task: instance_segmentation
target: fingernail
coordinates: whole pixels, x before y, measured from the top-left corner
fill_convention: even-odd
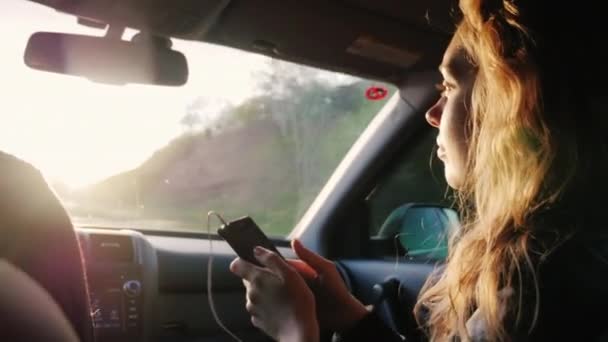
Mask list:
[[[258,246],[254,248],[254,254],[258,256],[259,256],[264,254],[264,250],[260,247]]]

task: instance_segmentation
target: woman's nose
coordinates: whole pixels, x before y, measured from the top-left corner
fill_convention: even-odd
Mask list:
[[[443,110],[443,99],[440,99],[426,112],[425,117],[428,123],[432,126],[436,128],[440,127],[441,118]]]

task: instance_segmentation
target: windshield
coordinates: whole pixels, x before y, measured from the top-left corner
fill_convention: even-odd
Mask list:
[[[4,47],[0,59],[0,73],[3,79],[3,90],[0,102],[0,149],[27,161],[40,169],[68,211],[76,226],[202,231],[206,226],[206,213],[212,209],[228,219],[249,215],[269,234],[282,237],[290,232],[350,147],[395,89],[377,82],[289,63],[234,49],[204,43],[173,40],[173,48],[185,54],[189,62],[190,78],[186,86],[176,88],[139,85],[118,86],[95,83],[85,79],[30,70],[23,64],[23,52],[29,36],[36,31],[68,32],[101,36],[103,31],[78,25],[75,18],[24,0],[3,0],[0,4],[0,39]],[[366,98],[366,89],[383,85],[390,95],[378,101]]]

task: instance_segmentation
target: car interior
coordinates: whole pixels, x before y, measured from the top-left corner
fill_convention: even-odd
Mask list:
[[[3,198],[1,255],[33,279],[18,276],[16,281],[37,283],[63,311],[81,341],[232,341],[211,313],[209,294],[222,323],[243,341],[265,341],[270,339],[252,325],[246,309],[243,282],[228,270],[236,254],[216,233],[219,222],[206,223],[208,211],[217,211],[228,220],[250,215],[285,257],[295,258],[289,242],[296,238],[312,250],[334,261],[351,293],[363,303],[376,306],[386,323],[413,341],[421,337],[410,310],[427,277],[445,259],[447,231],[458,226],[458,217],[434,153],[436,132],[423,120],[426,109],[437,99],[438,66],[452,34],[456,1],[338,0],[327,1],[181,0],[167,1],[143,0],[9,0],[0,5],[0,34],[16,43],[2,52],[29,72],[8,74],[6,85],[19,78],[23,84],[39,74],[49,78],[34,89],[27,85],[28,98],[19,98],[20,84],[2,89],[7,103],[20,99],[12,108],[49,108],[47,112],[21,126],[1,107],[6,129],[1,132],[0,149],[38,167],[53,190],[26,215],[19,209],[50,190],[42,180],[34,182],[18,169],[0,185],[6,195],[13,188],[22,189],[17,197]],[[197,76],[211,83],[196,90],[203,100],[178,105],[188,113],[175,126],[182,135],[161,149],[148,149],[140,160],[81,183],[94,184],[94,192],[82,194],[52,180],[53,163],[61,164],[77,178],[87,166],[100,172],[107,160],[133,149],[154,134],[161,135],[163,122],[153,112],[164,108],[164,100],[181,96],[175,92],[195,81]],[[252,73],[274,95],[227,105],[203,97],[222,87],[239,94],[247,85],[231,77],[260,58],[267,58],[274,74]],[[120,121],[110,122],[113,113],[103,112],[107,126],[89,127],[89,113],[113,104],[125,107],[119,119],[135,121],[140,129],[123,134]],[[86,129],[102,131],[107,152],[76,153],[73,164],[58,156],[61,148],[83,148],[95,136]],[[213,64],[229,57],[187,53],[185,46],[217,46],[231,53],[248,53],[230,67]],[[2,319],[37,303],[31,300],[17,303],[1,300]],[[80,126],[68,127],[59,109],[78,103]],[[316,150],[336,162],[324,164],[313,158],[292,158],[292,150],[282,150],[284,145],[299,153]],[[300,106],[296,96],[321,105],[303,107],[312,119],[290,120]],[[145,214],[171,198],[176,209],[167,209],[152,222]],[[229,111],[242,121],[230,127],[212,113]],[[59,127],[85,132],[60,145]],[[18,320],[14,337],[31,330],[35,323]],[[40,125],[54,130],[47,140],[34,140]],[[100,88],[95,104],[77,88],[86,89]],[[116,205],[112,218],[103,217],[100,203]],[[35,22],[35,29],[18,35],[20,21]],[[187,224],[172,220],[188,205]],[[58,18],[85,31],[63,31]],[[299,182],[296,195],[288,193],[291,176]],[[357,124],[359,128],[345,140],[343,132]],[[209,180],[204,187],[191,182],[192,177]],[[138,94],[132,84],[145,84],[146,93]],[[274,210],[288,201],[297,209]],[[54,82],[76,79],[73,87]],[[322,340],[331,341],[332,332],[323,332]],[[135,98],[136,104],[127,106],[125,97]],[[271,108],[270,115],[251,117]],[[8,218],[16,215],[28,216],[19,221]],[[143,112],[129,119],[130,110]],[[137,205],[124,204],[135,196]],[[57,308],[46,310],[56,318]],[[294,160],[288,167],[277,162]],[[252,150],[254,144],[267,150]],[[207,285],[212,271],[212,289]]]

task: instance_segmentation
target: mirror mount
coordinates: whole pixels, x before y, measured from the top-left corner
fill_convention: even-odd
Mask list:
[[[105,38],[115,40],[122,40],[122,38],[126,29],[124,26],[122,26],[108,25],[107,30],[105,36]]]
[[[136,34],[132,37],[131,42],[135,44],[150,44],[158,48],[171,49],[173,45],[171,39],[162,36],[154,35],[149,34],[142,31]]]

